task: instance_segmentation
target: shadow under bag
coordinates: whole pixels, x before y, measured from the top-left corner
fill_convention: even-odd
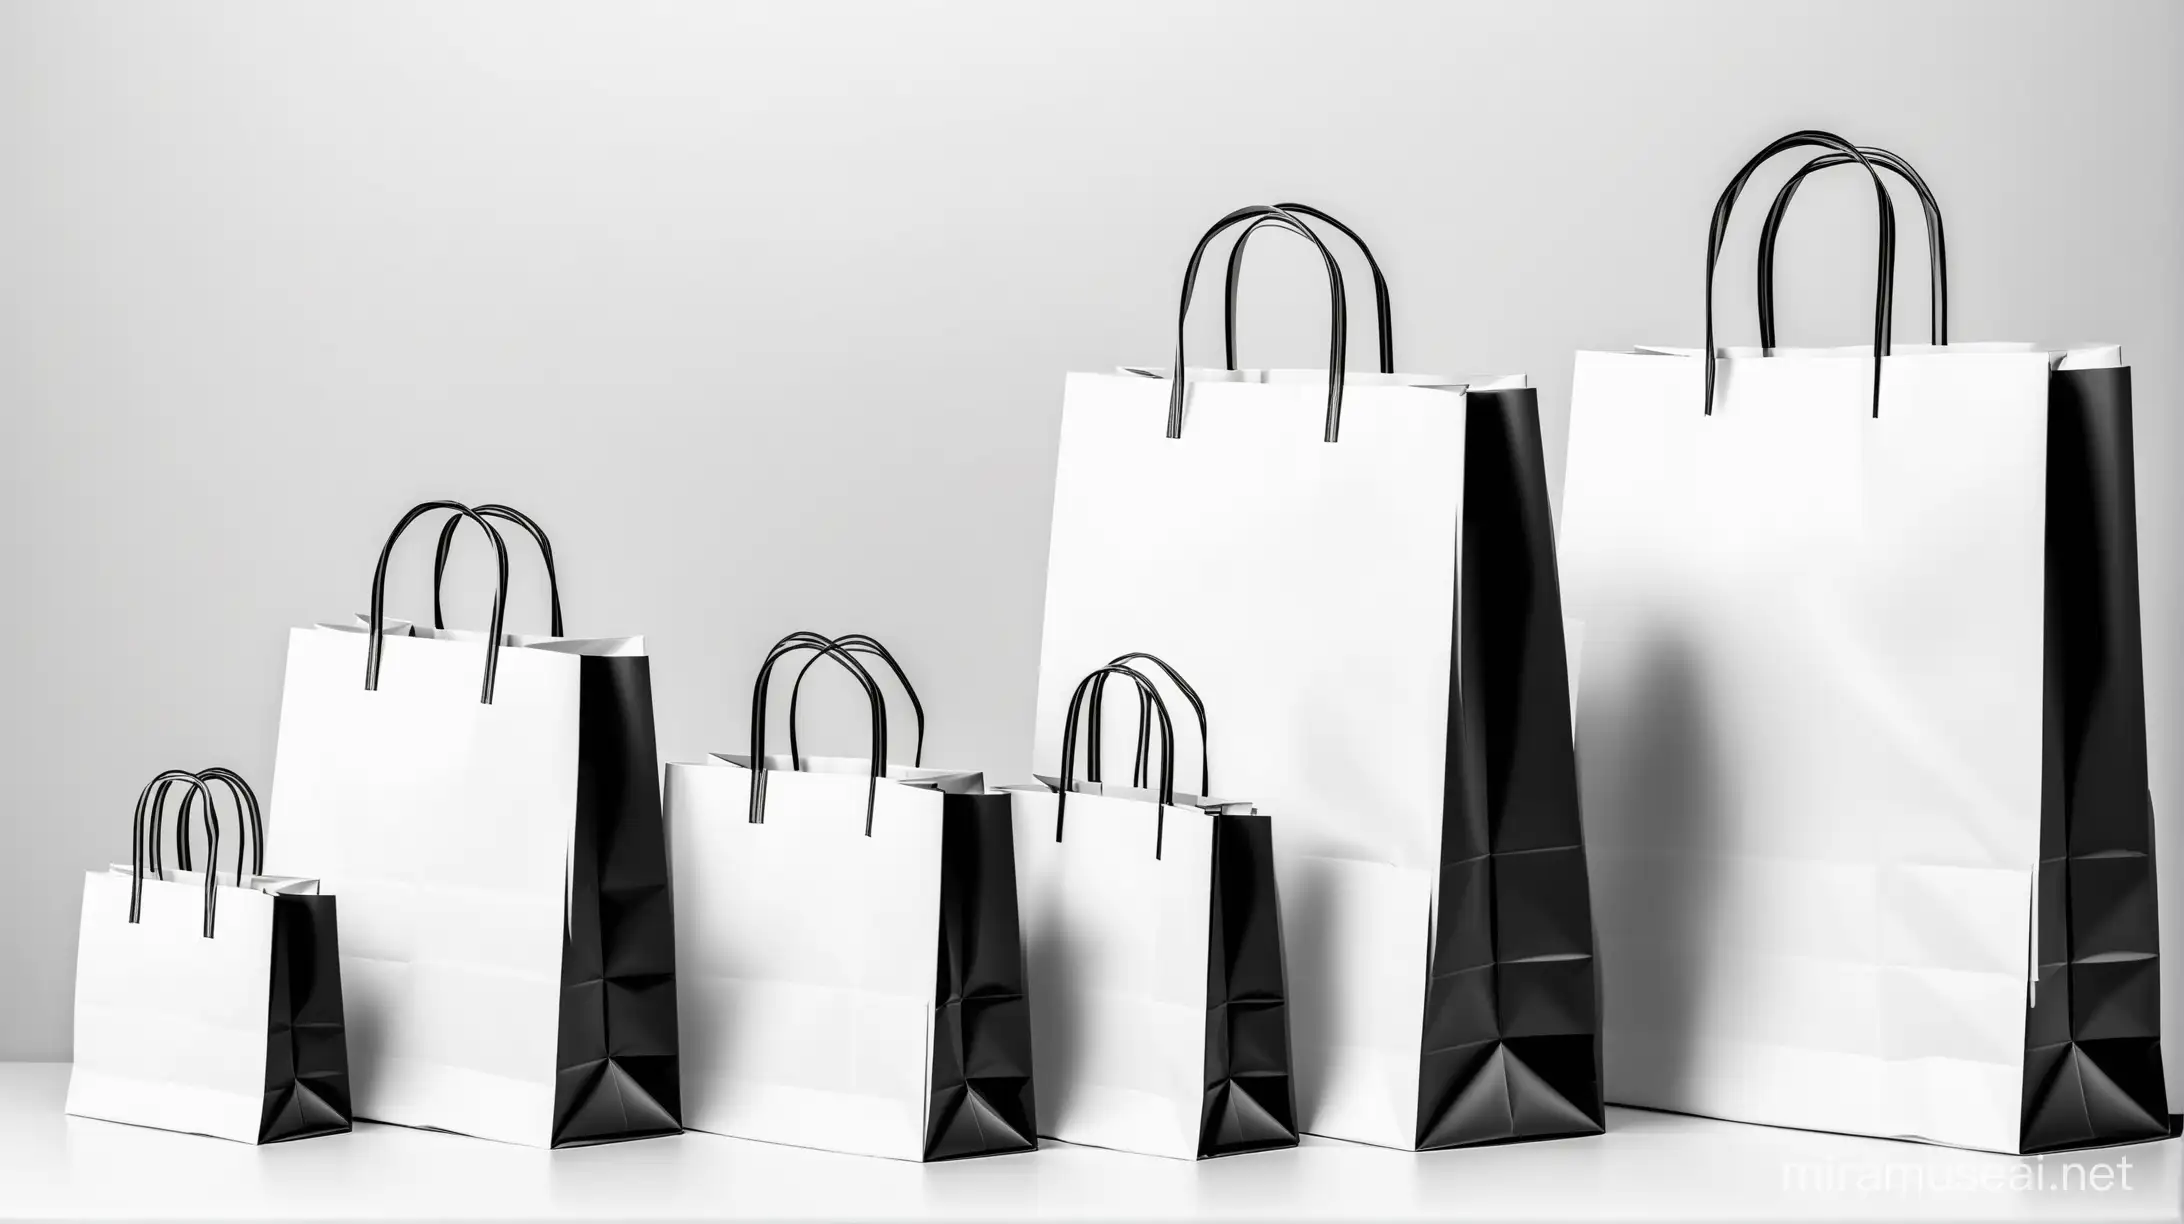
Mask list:
[[[1829,149],[1788,183],[1762,231],[1760,349],[1716,348],[1709,300],[1706,349],[1579,354],[1574,390],[1564,550],[1572,612],[1586,621],[1589,653],[1578,735],[1608,982],[1608,1098],[1621,1103],[1748,1121],[2030,1154],[2160,1137],[2169,1132],[2159,1033],[2159,954],[2139,604],[2130,375],[2115,345],[1948,344],[1940,214],[1923,180],[1896,155],[1811,130],[1782,137],[1745,165],[1718,200],[1708,244],[1709,283],[1738,191],[1768,157],[1798,147]],[[1774,347],[1770,249],[1788,198],[1808,172],[1831,165],[1863,169],[1874,181],[1881,235],[1874,345],[1833,351]],[[1921,194],[1933,256],[1933,345],[1891,344],[1894,211],[1879,169],[1902,175]]]
[[[1521,376],[1450,377],[1396,373],[1385,341],[1378,375],[1342,370],[1348,318],[1338,263],[1303,218],[1333,219],[1297,204],[1238,209],[1202,237],[1185,270],[1182,315],[1206,246],[1237,224],[1263,224],[1307,239],[1328,271],[1334,329],[1326,371],[1192,369],[1178,344],[1174,368],[1069,375],[1062,414],[1040,670],[1035,767],[1055,769],[1069,690],[1123,641],[1151,649],[1223,701],[1211,738],[1226,784],[1276,815],[1298,1122],[1303,1131],[1411,1150],[1592,1134],[1601,1131],[1599,1018],[1588,874],[1569,724],[1569,672],[1536,395]]]

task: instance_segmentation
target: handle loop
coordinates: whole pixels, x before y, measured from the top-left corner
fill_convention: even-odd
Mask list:
[[[209,859],[216,865],[219,851],[219,822],[210,791],[200,776],[181,770],[166,770],[157,775],[140,793],[135,808],[132,831],[132,883],[128,921],[132,924],[140,923],[146,856],[147,808],[156,803],[163,804],[168,785],[177,782],[193,788],[205,798],[204,825]],[[214,938],[217,894],[217,870],[205,871],[202,938]],[[177,819],[178,842],[187,840],[185,816]],[[158,821],[152,821],[152,835],[156,840]]]
[[[1368,245],[1353,229],[1326,212],[1300,203],[1286,202],[1273,205],[1276,209],[1314,218],[1328,224],[1350,239],[1364,258],[1373,279],[1377,328],[1379,371],[1384,374],[1394,374],[1391,301],[1384,274]],[[1224,298],[1224,333],[1226,369],[1238,369],[1237,307],[1243,258],[1248,242],[1256,231],[1277,221],[1272,217],[1260,217],[1245,228],[1232,247],[1228,258]]]
[[[245,853],[250,853],[251,875],[262,875],[264,870],[264,843],[261,807],[254,791],[240,774],[226,767],[214,766],[198,772],[195,777],[207,783],[217,781],[225,785],[240,816],[235,874],[236,887],[243,886]],[[160,872],[159,851],[161,813],[167,782],[155,797],[152,814],[151,871]],[[193,870],[188,839],[184,836],[177,839],[176,864],[180,870]],[[184,791],[178,820],[186,825],[196,799],[196,789]],[[215,860],[209,870],[218,871]]]
[[[1328,274],[1332,306],[1327,410],[1323,430],[1323,441],[1331,443],[1338,439],[1345,374],[1347,315],[1344,285],[1338,263],[1323,241],[1293,214],[1275,206],[1255,205],[1235,210],[1220,220],[1200,239],[1187,264],[1181,294],[1168,423],[1166,438],[1181,438],[1187,382],[1185,330],[1196,277],[1206,249],[1215,238],[1234,225],[1253,218],[1266,217],[1308,239],[1320,253]]]
[[[564,635],[562,606],[558,586],[558,576],[552,547],[546,534],[535,520],[514,508],[500,504],[487,504],[474,507],[476,515],[482,518],[500,518],[525,530],[535,540],[541,555],[549,587],[550,607],[550,634],[557,638]],[[433,625],[436,630],[445,628],[441,594],[442,582],[456,531],[464,520],[458,516],[450,516],[439,533],[433,567]]]
[[[1725,188],[1717,202],[1710,225],[1706,266],[1705,413],[1712,416],[1717,372],[1712,285],[1733,206],[1744,185],[1759,166],[1780,152],[1799,147],[1824,147],[1843,154],[1861,164],[1872,178],[1876,194],[1880,235],[1877,277],[1872,415],[1877,418],[1880,398],[1882,363],[1889,350],[1895,242],[1893,203],[1878,173],[1865,154],[1838,135],[1815,130],[1802,130],[1775,140],[1746,163]]]
[[[1127,676],[1137,685],[1142,698],[1150,701],[1158,719],[1161,737],[1162,759],[1156,814],[1156,834],[1155,857],[1160,858],[1163,852],[1165,808],[1174,804],[1174,745],[1173,728],[1166,705],[1153,684],[1141,673],[1127,666],[1111,664],[1094,670],[1082,680],[1073,693],[1065,720],[1056,815],[1056,842],[1062,841],[1068,796],[1075,783],[1075,756],[1079,719],[1095,681],[1108,674]]]
[[[833,639],[835,644],[850,652],[877,656],[892,671],[912,707],[917,729],[912,767],[922,767],[922,750],[926,729],[926,716],[918,695],[901,666],[881,642],[867,634],[849,634]],[[825,656],[816,653],[798,669],[793,685],[789,711],[789,733],[792,767],[801,771],[802,762],[797,725],[801,686],[810,670]]]
[[[887,733],[884,701],[875,681],[853,655],[825,636],[801,630],[783,637],[769,652],[758,673],[754,686],[751,725],[752,738],[750,760],[752,773],[750,823],[763,823],[767,772],[765,752],[767,692],[772,668],[786,655],[811,649],[834,659],[850,671],[864,689],[871,707],[871,768],[868,784],[865,836],[871,837],[878,783],[886,767]]]
[[[161,778],[148,785],[155,788],[150,800],[149,811],[149,840],[147,844],[147,868],[155,877],[163,875],[165,869],[162,857],[161,843],[164,838],[163,816],[168,793],[178,780],[165,775],[186,771],[165,771]],[[177,837],[175,847],[176,866],[182,870],[193,870],[186,827],[189,811],[186,806],[177,818],[186,826]],[[184,792],[186,801],[194,799],[195,789]]]
[[[498,582],[492,607],[480,704],[490,704],[493,699],[499,653],[502,645],[505,604],[509,579],[508,557],[502,536],[476,511],[456,501],[438,500],[420,503],[405,514],[389,535],[376,564],[371,593],[365,691],[377,691],[383,646],[385,583],[392,551],[407,527],[424,514],[438,510],[452,510],[470,519],[486,532],[495,547],[498,566]]]
[[[1211,795],[1210,774],[1210,743],[1205,706],[1198,693],[1172,665],[1148,652],[1129,652],[1110,659],[1110,665],[1126,665],[1139,660],[1153,664],[1164,672],[1193,709],[1201,735],[1201,782],[1199,792],[1201,799]],[[1101,673],[1095,679],[1091,690],[1088,725],[1086,730],[1087,780],[1101,782],[1100,772],[1102,725],[1102,705],[1107,676]],[[1136,752],[1131,781],[1131,786],[1142,787],[1147,784],[1152,723],[1151,702],[1140,692]]]
[[[1947,276],[1945,237],[1941,213],[1932,191],[1917,171],[1898,155],[1882,148],[1866,146],[1859,149],[1872,164],[1891,171],[1909,183],[1920,198],[1928,236],[1930,271],[1930,340],[1936,347],[1947,344]],[[1831,152],[1806,163],[1778,192],[1763,223],[1757,265],[1758,310],[1762,351],[1771,351],[1775,346],[1774,267],[1778,233],[1788,207],[1804,180],[1818,170],[1852,163],[1850,156]]]

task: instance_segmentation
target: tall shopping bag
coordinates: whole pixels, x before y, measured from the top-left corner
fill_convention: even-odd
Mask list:
[[[1046,591],[1034,767],[1057,772],[1070,691],[1123,642],[1155,651],[1224,703],[1209,744],[1227,785],[1281,816],[1278,848],[1298,1120],[1301,1130],[1407,1149],[1598,1133],[1602,1125],[1593,933],[1570,731],[1567,664],[1537,400],[1521,376],[1463,377],[1396,373],[1386,348],[1378,375],[1342,370],[1348,316],[1338,262],[1296,208],[1263,205],[1229,213],[1200,240],[1186,267],[1174,367],[1071,374],[1065,386]],[[1222,232],[1258,221],[1308,239],[1328,271],[1334,325],[1328,370],[1198,370],[1183,357],[1183,322],[1202,255]]]
[[[2115,345],[1947,343],[1937,298],[1932,346],[1891,344],[1894,211],[1880,169],[1906,173],[1899,158],[1808,130],[1776,140],[1740,170],[1718,200],[1708,242],[1709,280],[1739,191],[1772,154],[1811,146],[1873,178],[1882,234],[1874,345],[1848,349],[1774,348],[1770,283],[1762,349],[1716,347],[1709,300],[1706,347],[1578,355],[1563,539],[1567,597],[1588,638],[1577,738],[1605,966],[1609,1100],[1730,1119],[2030,1154],[2167,1134],[2159,1034],[2159,966],[2135,531],[2130,373]],[[1941,233],[1932,194],[1913,171],[1935,244]]]

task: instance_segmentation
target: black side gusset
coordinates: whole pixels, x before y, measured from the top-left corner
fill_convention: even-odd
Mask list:
[[[259,1142],[271,1143],[350,1131],[353,1118],[348,1073],[335,898],[330,896],[285,896],[274,896],[266,1084]]]
[[[1010,796],[1004,794],[966,794],[944,796],[941,897],[931,1069],[924,1160],[937,1161],[1034,1150],[1037,1146],[1032,1073],[1030,1013],[1025,986],[1024,950],[1018,912]]]
[[[1215,815],[1209,940],[1205,1080],[1198,1155],[1203,1158],[1294,1146],[1298,1143],[1280,915],[1274,870],[1271,822],[1265,815]]]
[[[2043,799],[2038,897],[2038,978],[2028,1016],[2020,1144],[2026,1154],[2162,1138],[2170,1132],[2159,1038],[2159,966],[2152,814],[2148,778],[2129,369],[2061,371],[2050,376],[2045,559]]]
[[[552,1147],[577,1146],[681,1133],[673,915],[659,788],[648,658],[641,657],[585,657],[581,659],[577,809],[572,850],[570,912],[565,934]]]
[[[1452,683],[1438,903],[1423,1030],[1416,1146],[1421,1149],[1594,1134],[1603,1129],[1599,987],[1570,719],[1566,648],[1535,391],[1519,389],[1468,393],[1457,637],[1454,653],[1460,683]]]

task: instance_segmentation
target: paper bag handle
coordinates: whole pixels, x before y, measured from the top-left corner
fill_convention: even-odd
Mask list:
[[[407,527],[420,516],[438,510],[452,510],[470,519],[488,534],[497,554],[498,578],[492,607],[480,701],[483,705],[492,703],[503,634],[505,603],[509,580],[508,556],[502,536],[476,511],[452,499],[423,502],[409,510],[390,533],[378,559],[371,589],[365,691],[377,691],[383,647],[385,584],[392,551]]]
[[[1075,783],[1075,756],[1079,719],[1095,682],[1110,674],[1125,676],[1137,685],[1142,698],[1150,701],[1160,727],[1162,759],[1156,814],[1155,858],[1160,858],[1163,851],[1165,808],[1174,804],[1174,735],[1168,710],[1156,687],[1141,673],[1127,666],[1112,664],[1094,670],[1082,680],[1073,693],[1065,720],[1056,814],[1055,841],[1062,841],[1068,796]]]
[[[135,810],[132,832],[132,883],[128,921],[132,924],[140,923],[146,854],[147,808],[156,803],[163,803],[169,784],[179,782],[204,795],[206,809],[204,819],[208,856],[216,865],[219,845],[219,826],[215,805],[205,783],[198,775],[181,770],[166,770],[157,775],[140,793]],[[215,870],[205,872],[202,938],[214,938],[217,892]],[[177,819],[177,839],[186,841],[186,817]],[[158,837],[156,819],[152,825],[152,837]]]
[[[1717,374],[1713,296],[1714,275],[1735,201],[1748,180],[1758,167],[1780,152],[1799,147],[1825,147],[1859,162],[1872,178],[1876,194],[1880,232],[1875,320],[1872,415],[1878,416],[1883,359],[1889,350],[1895,244],[1893,201],[1873,164],[1861,150],[1836,134],[1807,129],[1776,139],[1744,165],[1726,186],[1716,204],[1709,230],[1706,269],[1704,382],[1706,415],[1712,415]]]
[[[1930,271],[1930,340],[1936,347],[1947,344],[1947,270],[1943,221],[1935,196],[1918,172],[1899,156],[1887,150],[1870,146],[1859,149],[1873,164],[1897,174],[1912,186],[1921,201],[1928,235]],[[1757,265],[1758,311],[1762,349],[1769,352],[1775,347],[1774,266],[1778,232],[1789,205],[1805,179],[1818,170],[1850,164],[1853,160],[1842,153],[1827,153],[1807,163],[1781,187],[1763,223]]]
[[[1200,239],[1187,264],[1180,299],[1176,346],[1166,438],[1181,438],[1188,378],[1185,348],[1186,326],[1195,280],[1206,249],[1215,238],[1234,225],[1255,218],[1268,218],[1308,239],[1319,252],[1328,273],[1331,298],[1331,341],[1328,376],[1328,404],[1323,429],[1323,441],[1332,443],[1338,439],[1345,374],[1347,316],[1344,286],[1339,265],[1323,241],[1295,215],[1275,206],[1255,205],[1235,210],[1220,220]]]
[[[876,802],[877,784],[886,767],[887,731],[884,698],[868,671],[849,652],[825,636],[801,630],[785,636],[772,647],[758,672],[753,691],[750,764],[752,775],[749,823],[763,823],[767,772],[765,751],[767,692],[773,666],[785,656],[803,650],[817,651],[841,663],[864,688],[871,708],[871,756],[864,835],[871,836]]]
[[[1164,672],[1193,709],[1201,734],[1201,758],[1202,772],[1199,793],[1204,798],[1212,793],[1210,781],[1210,741],[1205,706],[1198,693],[1171,664],[1147,652],[1129,652],[1111,659],[1110,665],[1126,665],[1139,660],[1153,664]],[[1086,730],[1087,780],[1100,783],[1102,723],[1102,705],[1107,676],[1101,673],[1095,680],[1091,692],[1088,724]],[[1146,785],[1149,769],[1150,742],[1153,717],[1150,700],[1140,691],[1136,751],[1131,780],[1131,786],[1142,787]]]
[[[536,542],[542,558],[549,587],[550,605],[550,634],[556,638],[564,635],[562,606],[558,588],[558,578],[552,547],[546,534],[535,520],[514,508],[500,504],[485,504],[474,508],[478,517],[503,519],[525,530]],[[436,630],[445,628],[441,595],[442,582],[449,558],[453,539],[463,520],[460,516],[450,516],[439,533],[433,568],[433,625]]]
[[[833,639],[835,644],[850,652],[877,656],[892,671],[912,707],[917,729],[912,767],[922,767],[922,749],[926,728],[926,716],[918,695],[901,666],[881,642],[867,634],[849,634]],[[802,682],[810,670],[825,656],[816,653],[798,670],[792,689],[789,711],[789,737],[792,768],[802,770],[802,756],[799,745],[797,720]]]
[[[243,884],[245,854],[250,853],[251,875],[262,875],[264,870],[264,855],[262,811],[254,791],[238,772],[215,765],[199,772],[194,776],[207,783],[218,781],[227,787],[235,806],[246,822],[240,825],[236,857],[235,882],[238,888]],[[151,869],[155,874],[160,871],[159,850],[161,810],[167,782],[155,798],[152,814]],[[193,870],[188,840],[184,835],[176,840],[176,866],[182,870]],[[185,827],[196,799],[197,790],[185,791],[178,819]],[[210,865],[210,870],[218,871],[216,859]]]
[[[1384,374],[1394,374],[1392,339],[1392,316],[1390,296],[1382,269],[1362,237],[1344,223],[1324,211],[1301,203],[1287,202],[1274,205],[1276,209],[1317,219],[1331,226],[1350,239],[1364,258],[1373,279],[1377,327],[1379,371]],[[1228,257],[1224,298],[1224,333],[1226,369],[1238,369],[1237,307],[1243,258],[1249,241],[1258,229],[1277,222],[1275,217],[1262,216],[1251,223],[1237,238]]]
[[[146,868],[156,877],[164,873],[161,845],[165,835],[163,817],[168,793],[178,780],[161,775],[165,780],[157,779],[149,785],[155,788],[150,799]],[[176,866],[181,870],[193,870],[186,827],[190,811],[187,805],[195,797],[196,789],[185,791],[185,807],[177,818],[184,826],[176,838],[175,850]]]

